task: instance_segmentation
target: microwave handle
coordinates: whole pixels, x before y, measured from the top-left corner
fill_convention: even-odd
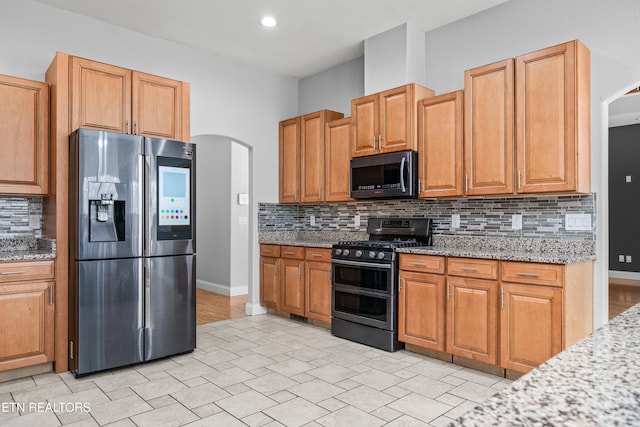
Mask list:
[[[404,180],[404,174],[406,158],[404,157],[403,156],[401,160],[400,173],[400,177],[401,189],[404,194],[406,192],[406,188]]]

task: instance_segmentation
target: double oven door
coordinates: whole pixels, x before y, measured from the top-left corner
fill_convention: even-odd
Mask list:
[[[362,261],[356,261],[333,259],[332,317],[356,323],[391,331],[396,330],[396,278],[395,263],[382,263]]]

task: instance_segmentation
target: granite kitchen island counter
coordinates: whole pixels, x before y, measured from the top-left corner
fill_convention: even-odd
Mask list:
[[[10,238],[8,239],[0,239],[0,262],[5,261],[20,261],[41,260],[56,259],[56,243],[54,239],[34,238]]]
[[[628,310],[580,341],[536,368],[454,422],[452,426],[640,426],[640,303]]]

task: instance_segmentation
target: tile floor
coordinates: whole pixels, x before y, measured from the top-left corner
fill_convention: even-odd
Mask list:
[[[42,427],[63,425],[78,426],[225,426],[393,426],[444,425],[509,384],[509,380],[405,351],[389,353],[333,337],[328,330],[296,321],[267,314],[228,320],[198,326],[198,348],[192,353],[75,379],[69,372],[59,375],[53,373],[0,383],[0,425]]]

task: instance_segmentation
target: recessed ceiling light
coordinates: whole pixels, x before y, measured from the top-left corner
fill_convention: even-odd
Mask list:
[[[260,23],[262,26],[267,27],[269,28],[274,27],[277,25],[277,21],[274,17],[270,16],[263,16],[265,17],[261,18]]]

